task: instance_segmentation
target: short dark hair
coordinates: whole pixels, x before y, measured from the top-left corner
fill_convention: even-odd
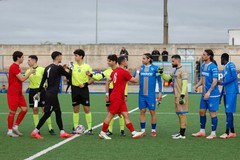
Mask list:
[[[121,56],[119,57],[118,58],[118,62],[119,66],[125,59],[126,61],[126,56]]]
[[[145,53],[144,55],[148,58],[146,59],[150,59],[150,64],[152,64],[152,62],[153,56],[149,53]]]
[[[12,56],[13,57],[13,61],[16,62],[19,57],[20,59],[23,55],[24,54],[20,51],[15,51]]]
[[[31,55],[27,57],[35,60],[36,60],[36,63],[38,61],[38,57],[35,55]]]
[[[224,53],[221,55],[221,59],[223,59],[227,61],[229,61],[229,55],[226,53]]]
[[[211,49],[207,49],[205,50],[204,50],[207,54],[208,55],[210,56],[210,60],[212,63],[214,55],[214,54],[212,50]]]
[[[110,54],[112,55],[108,55],[107,59],[108,59],[117,63],[118,59],[117,55],[115,54]]]
[[[62,53],[58,51],[53,51],[55,52],[52,52],[51,56],[54,61],[56,57],[62,55]]]
[[[85,55],[85,54],[84,50],[80,49],[78,49],[74,51],[73,54],[78,54],[76,55],[82,56],[83,59]]]
[[[177,54],[174,55],[170,58],[180,59],[181,61],[181,56]]]

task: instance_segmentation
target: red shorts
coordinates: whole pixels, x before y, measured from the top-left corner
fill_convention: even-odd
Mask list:
[[[126,103],[123,99],[123,101],[117,101],[115,100],[114,102],[114,100],[110,102],[110,106],[108,107],[108,111],[112,114],[119,114],[123,112],[128,112],[127,105],[126,107]]]
[[[16,111],[18,108],[19,107],[27,107],[26,101],[23,95],[7,95],[8,105],[10,110]]]

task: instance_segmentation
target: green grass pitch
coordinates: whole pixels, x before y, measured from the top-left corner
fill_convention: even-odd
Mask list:
[[[172,95],[167,95],[163,100],[161,105],[157,109],[157,137],[153,138],[150,134],[151,132],[150,115],[147,113],[147,136],[136,139],[132,139],[129,131],[125,127],[126,137],[120,137],[118,120],[115,119],[113,131],[112,140],[103,140],[98,138],[101,127],[94,130],[94,136],[85,135],[78,137],[51,151],[36,159],[42,160],[49,159],[47,160],[86,159],[113,160],[122,159],[120,160],[129,159],[145,160],[162,159],[239,159],[240,155],[239,147],[240,141],[240,136],[239,132],[240,124],[239,106],[235,115],[235,126],[237,137],[232,139],[219,139],[208,140],[205,138],[195,138],[190,135],[193,133],[199,131],[199,118],[198,114],[200,95],[189,95],[189,114],[187,115],[188,123],[186,133],[187,138],[184,140],[172,140],[171,135],[179,131],[179,123],[174,111]],[[11,159],[18,160],[27,158],[64,140],[59,138],[59,134],[55,136],[49,135],[46,123],[41,129],[41,134],[45,138],[41,140],[34,139],[30,137],[30,133],[34,128],[31,108],[20,126],[20,130],[24,135],[23,137],[15,138],[6,137],[7,127],[7,119],[8,109],[5,94],[0,94],[0,155],[1,159]],[[102,123],[106,115],[105,98],[105,94],[91,94],[91,108],[93,119],[93,126]],[[69,94],[60,94],[59,98],[63,114],[64,129],[69,133],[72,128],[72,114],[71,99]],[[220,136],[225,130],[225,117],[223,105],[220,105],[220,109],[218,113],[219,123],[218,121],[217,135]],[[137,107],[137,94],[129,94],[127,103],[130,111]],[[130,114],[130,118],[132,121],[136,130],[140,130],[139,123],[139,112],[138,110]],[[206,131],[208,135],[211,132],[210,117],[208,113]],[[81,106],[80,123],[86,127],[85,117]],[[55,120],[55,116],[53,113],[52,117],[53,127],[58,134],[59,132]]]

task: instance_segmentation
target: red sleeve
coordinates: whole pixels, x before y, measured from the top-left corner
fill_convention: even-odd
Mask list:
[[[114,72],[112,72],[109,78],[110,79],[111,79],[112,81],[113,77]]]
[[[12,65],[10,72],[12,72],[15,76],[19,74],[21,72],[19,68],[19,66],[18,68],[15,64],[13,67]]]
[[[129,81],[132,77],[132,75],[127,71],[125,71],[124,76],[125,74],[125,79],[127,79]]]

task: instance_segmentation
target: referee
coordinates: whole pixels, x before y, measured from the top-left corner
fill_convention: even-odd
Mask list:
[[[83,61],[85,54],[84,50],[80,49],[76,49],[73,53],[74,54],[76,63],[74,65],[73,63],[72,76],[72,84],[71,88],[72,92],[72,96],[73,116],[73,133],[75,133],[75,129],[79,124],[79,118],[80,104],[84,106],[83,107],[88,128],[88,135],[93,135],[92,126],[92,115],[90,111],[90,102],[88,85],[92,83],[93,81],[91,78],[89,81],[89,77],[86,74],[87,71],[92,73],[92,68],[87,64]]]

